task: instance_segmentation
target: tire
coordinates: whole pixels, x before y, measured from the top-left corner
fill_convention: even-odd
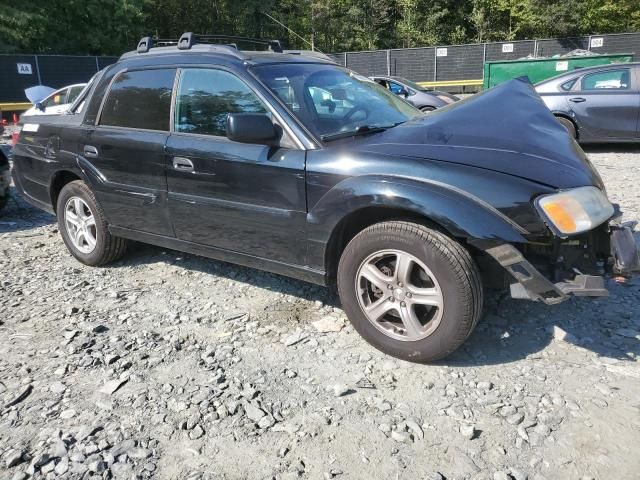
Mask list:
[[[436,108],[432,106],[423,106],[419,108],[422,112],[430,112],[435,110]]]
[[[479,271],[469,252],[461,245],[442,233],[418,224],[403,221],[382,222],[367,228],[354,237],[345,249],[340,259],[337,278],[338,290],[342,305],[353,326],[368,343],[385,353],[410,362],[429,363],[446,357],[456,350],[469,336],[480,318],[483,304],[483,290]],[[390,306],[394,306],[377,321],[369,319]],[[396,266],[409,264],[405,276]],[[369,279],[372,275],[381,288],[375,287]],[[406,284],[398,283],[398,278],[409,278]],[[408,318],[418,318],[418,323],[404,320]],[[387,290],[378,295],[386,282]],[[425,301],[431,302],[431,306],[421,305]],[[384,273],[383,281],[377,274]],[[371,269],[372,264],[377,272]]]
[[[103,211],[90,188],[83,181],[77,180],[65,185],[59,195],[56,208],[59,230],[63,240],[71,254],[83,264],[91,266],[100,266],[120,259],[124,254],[128,244],[128,240],[112,236],[108,230],[108,225]],[[79,240],[73,229],[77,229],[72,222],[77,223],[81,220],[85,226],[85,235]],[[93,242],[89,241],[88,236],[93,237]],[[77,216],[83,219],[78,221]],[[79,204],[82,208],[77,208]]]
[[[577,139],[577,131],[574,123],[570,120],[564,117],[556,116],[556,118],[562,126],[566,129],[569,134],[573,139]]]

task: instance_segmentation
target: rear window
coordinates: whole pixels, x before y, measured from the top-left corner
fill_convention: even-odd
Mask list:
[[[100,118],[100,125],[165,131],[169,130],[171,98],[176,69],[156,69],[140,71],[130,71],[120,74],[113,83],[104,105]]]

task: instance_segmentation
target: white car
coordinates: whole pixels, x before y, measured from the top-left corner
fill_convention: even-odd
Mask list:
[[[36,102],[33,107],[24,112],[21,116],[44,115],[52,115],[61,114],[67,111],[67,110],[83,90],[87,84],[83,83],[68,86],[55,91],[42,100]]]

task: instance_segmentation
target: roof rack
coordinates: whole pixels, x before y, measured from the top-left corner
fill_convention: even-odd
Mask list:
[[[145,53],[149,51],[152,47],[166,46],[177,45],[178,41],[174,39],[155,39],[149,36],[142,38],[138,43],[136,51],[139,53]]]
[[[248,37],[224,35],[199,34],[195,34],[191,32],[187,32],[182,34],[177,44],[179,50],[185,50],[189,49],[196,44],[215,44],[225,40],[230,40],[234,42],[241,42],[252,43],[258,45],[265,45],[272,51],[278,53],[282,53],[283,49],[279,40],[273,40],[257,39]],[[237,49],[237,43],[232,43],[228,46],[233,46]]]
[[[237,42],[243,42],[267,46],[270,51],[278,53],[283,53],[283,49],[279,40],[273,40],[257,39],[248,37],[224,35],[196,34],[191,32],[187,32],[182,34],[178,40],[172,39],[155,39],[149,36],[144,37],[139,41],[136,49],[137,53],[145,53],[149,52],[151,48],[162,46],[176,46],[180,50],[188,50],[197,44],[219,44],[234,48],[235,50],[239,50]],[[231,43],[224,42],[230,40]]]

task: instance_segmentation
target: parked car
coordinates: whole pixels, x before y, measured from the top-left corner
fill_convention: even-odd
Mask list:
[[[579,69],[566,73],[536,84],[536,90],[548,107],[573,138],[582,143],[599,142],[640,142],[640,63],[622,63]]]
[[[85,83],[68,86],[55,91],[42,100],[35,102],[33,107],[25,111],[21,116],[24,117],[38,115],[55,115],[65,113],[80,94],[86,85]]]
[[[0,147],[0,211],[6,206],[9,198],[11,178],[10,169],[10,164],[8,160],[8,156],[4,148]]]
[[[429,90],[416,83],[401,77],[395,76],[373,76],[372,79],[379,84],[391,91],[391,92],[404,98],[410,103],[423,111],[431,111],[447,105],[459,100],[457,97],[446,92],[435,90]]]
[[[631,227],[620,223],[619,209],[608,200],[602,180],[585,155],[539,99],[530,82],[515,79],[428,116],[364,76],[317,57],[271,52],[240,51],[231,46],[199,44],[196,36],[187,33],[176,46],[153,47],[150,38],[101,72],[67,115],[26,122],[14,150],[14,177],[17,188],[30,203],[57,215],[60,234],[71,254],[85,265],[103,265],[123,257],[129,240],[145,242],[337,287],[343,307],[355,329],[376,348],[405,360],[426,362],[445,357],[457,349],[471,333],[482,313],[484,287],[509,288],[512,296],[556,304],[574,295],[606,296],[604,274],[630,274],[640,267]]]

